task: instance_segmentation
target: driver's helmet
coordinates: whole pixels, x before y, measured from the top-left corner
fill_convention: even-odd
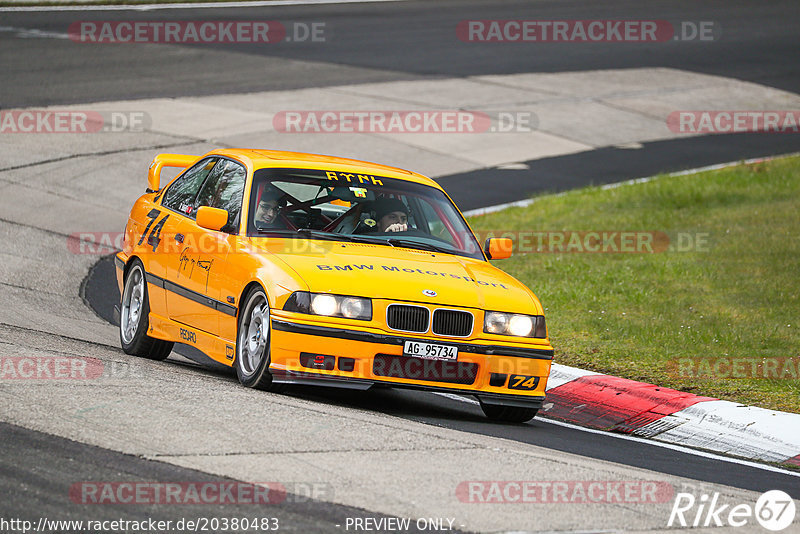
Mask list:
[[[374,202],[372,208],[375,214],[375,219],[378,221],[386,215],[393,212],[402,212],[409,216],[409,211],[405,204],[399,199],[388,197],[382,197]]]

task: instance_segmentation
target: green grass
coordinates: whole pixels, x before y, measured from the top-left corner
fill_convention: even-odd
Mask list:
[[[679,233],[708,234],[708,246],[700,250],[630,254],[616,253],[521,253],[494,263],[533,289],[545,307],[551,341],[556,349],[556,362],[746,404],[800,413],[800,379],[741,379],[685,376],[669,366],[680,359],[714,357],[764,359],[800,357],[800,157],[789,158],[684,176],[663,176],[645,183],[626,185],[611,189],[588,188],[561,195],[541,196],[530,207],[510,209],[469,219],[475,231],[661,231],[669,235],[673,244]]]

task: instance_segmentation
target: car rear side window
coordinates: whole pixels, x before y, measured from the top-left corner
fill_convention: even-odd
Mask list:
[[[232,160],[221,159],[210,173],[197,198],[196,207],[207,206],[226,210],[229,214],[228,225],[236,225],[240,214],[246,178],[246,170],[244,166]]]
[[[217,163],[218,158],[209,158],[201,161],[186,171],[172,183],[164,195],[162,205],[170,209],[192,216],[195,208],[195,200],[206,178]]]

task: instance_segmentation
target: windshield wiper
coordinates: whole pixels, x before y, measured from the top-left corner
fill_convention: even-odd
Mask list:
[[[452,254],[453,251],[428,243],[416,241],[410,239],[394,238],[389,238],[385,241],[389,242],[393,246],[401,246],[401,247],[418,249],[432,251],[443,253]]]
[[[396,238],[394,237],[384,238],[376,236],[369,236],[350,234],[351,235],[339,234],[332,234],[352,242],[373,244],[386,245],[393,247],[401,247],[418,249],[443,253],[453,254],[453,251],[431,244],[410,239]]]
[[[372,237],[352,234],[347,236],[350,241],[358,243],[376,244],[383,245],[388,245],[394,247],[394,245],[388,242],[384,239],[377,237]]]
[[[323,239],[327,241],[360,241],[356,238],[345,234],[338,234],[335,232],[327,232],[323,230],[315,230],[312,228],[299,228],[296,230],[288,230],[284,228],[278,228],[274,230],[267,228],[260,228],[256,227],[259,233],[268,234],[288,235],[295,236],[299,235],[306,238],[317,239]],[[375,243],[378,241],[365,241],[365,243]]]
[[[316,230],[307,228],[298,228],[297,233],[313,238],[317,238],[327,240],[332,240],[336,241],[349,240],[348,236],[332,232],[328,232],[320,230]]]
[[[262,234],[273,234],[295,236],[300,235],[306,237],[316,238],[328,240],[347,240],[347,236],[344,235],[305,228],[300,228],[296,230],[284,229],[278,229],[262,228],[256,227],[257,231]]]
[[[306,237],[327,240],[386,245],[394,247],[402,247],[450,254],[454,253],[454,251],[428,243],[407,239],[390,237],[386,238],[368,236],[341,234],[306,228],[300,228],[296,230],[280,229],[264,229],[256,228],[260,233],[272,233],[282,235],[301,235]]]

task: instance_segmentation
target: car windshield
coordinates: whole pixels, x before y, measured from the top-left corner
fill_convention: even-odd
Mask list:
[[[365,242],[461,255],[484,260],[480,246],[461,215],[446,195],[440,189],[412,182],[375,175],[310,169],[273,169],[256,170],[251,193],[247,234],[253,236],[327,239],[345,241]]]

